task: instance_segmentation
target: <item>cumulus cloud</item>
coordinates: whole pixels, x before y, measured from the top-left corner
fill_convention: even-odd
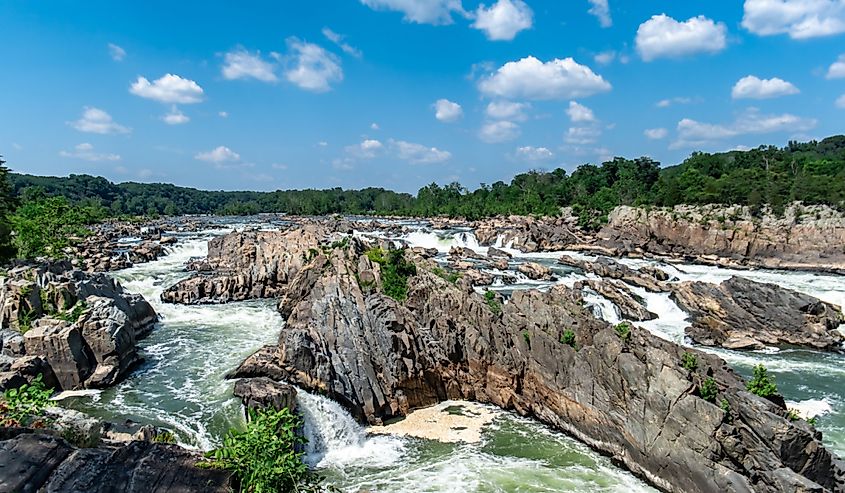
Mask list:
[[[574,101],[570,101],[569,106],[567,110],[567,114],[573,123],[584,122],[596,122],[595,115],[591,109]]]
[[[525,103],[506,101],[491,101],[486,108],[486,115],[490,118],[498,120],[523,121],[527,119],[526,111],[530,109],[531,105],[529,103]]]
[[[675,97],[671,98],[663,99],[657,102],[656,106],[660,108],[665,108],[669,107],[673,105],[678,105],[689,104],[693,102],[693,99],[688,97]]]
[[[344,41],[345,36],[337,33],[325,26],[322,30],[323,35],[330,41],[337,45],[341,50],[350,55],[357,58],[361,58],[363,56],[362,52]]]
[[[608,4],[608,0],[588,0],[592,6],[588,12],[593,15],[596,16],[599,21],[601,26],[606,28],[612,26],[612,21]]]
[[[315,92],[325,92],[332,89],[332,84],[342,81],[344,76],[338,57],[315,44],[302,41],[296,38],[289,38],[287,42],[290,53],[289,66],[285,72],[287,80],[303,89]]]
[[[107,47],[108,47],[109,54],[114,61],[122,61],[126,55],[126,51],[120,46],[113,43],[108,43]]]
[[[707,17],[699,16],[680,22],[664,14],[653,16],[639,26],[635,41],[636,48],[642,59],[647,62],[660,58],[678,58],[701,53],[716,53],[722,51],[727,45],[727,29],[724,23],[717,23]]]
[[[601,136],[601,129],[597,126],[579,126],[577,127],[570,127],[564,137],[564,141],[568,144],[577,145],[587,145],[596,143]]]
[[[219,111],[218,114],[221,118],[228,118],[229,114],[227,111]]]
[[[208,162],[214,164],[220,168],[229,163],[234,163],[240,161],[241,156],[237,153],[225,146],[219,146],[212,150],[198,153],[194,157],[198,160]]]
[[[838,98],[835,103],[838,108],[845,109],[845,94],[844,94]]]
[[[171,107],[171,111],[166,114],[161,119],[166,123],[170,125],[178,125],[188,123],[190,120],[189,116],[184,115],[175,105]]]
[[[261,58],[260,52],[251,53],[243,48],[238,48],[229,52],[224,55],[224,63],[222,69],[222,74],[225,79],[230,80],[251,78],[265,82],[276,82],[278,79],[275,73],[275,65]]]
[[[444,25],[453,23],[452,13],[457,12],[463,14],[464,11],[462,7],[461,0],[361,0],[361,3],[375,10],[382,10],[397,11],[403,13],[405,22],[412,22],[422,24]]]
[[[845,1],[839,0],[745,0],[742,26],[751,32],[761,36],[768,36],[782,34],[786,34],[795,39],[805,39],[835,35],[845,32]]]
[[[791,83],[776,77],[769,79],[761,79],[753,75],[749,75],[740,79],[734,86],[732,90],[732,99],[766,99],[797,94],[801,91]]]
[[[450,159],[452,155],[450,152],[433,147],[428,147],[421,144],[398,140],[391,140],[390,144],[398,158],[413,164],[435,164],[444,162]]]
[[[483,124],[479,132],[479,138],[486,143],[498,143],[511,141],[519,137],[521,131],[519,125],[506,120],[490,122]]]
[[[654,128],[650,129],[645,129],[644,134],[648,139],[655,140],[660,140],[665,138],[668,134],[668,130],[665,128]]]
[[[596,63],[603,65],[607,65],[611,63],[616,59],[617,55],[616,50],[608,50],[595,54],[593,57]]]
[[[345,151],[349,156],[360,159],[370,159],[374,158],[384,149],[384,145],[380,141],[373,139],[364,139],[361,143],[346,147]]]
[[[584,97],[611,90],[611,85],[588,67],[577,63],[573,58],[559,59],[543,62],[532,56],[506,63],[495,72],[480,81],[479,88],[482,93],[490,97],[500,97],[508,99],[551,100]]]
[[[554,158],[554,153],[546,147],[523,146],[516,149],[516,157],[521,160],[535,162],[548,161]]]
[[[443,122],[454,122],[461,118],[464,113],[460,104],[444,99],[439,99],[434,103],[435,115],[436,119]]]
[[[805,118],[786,113],[782,114],[763,114],[754,108],[750,108],[738,115],[734,122],[726,124],[709,124],[686,118],[681,120],[677,126],[678,140],[672,144],[672,148],[678,148],[698,146],[711,142],[743,135],[783,132],[804,132],[816,127],[817,120],[810,118]]]
[[[130,133],[130,129],[115,122],[111,116],[106,111],[93,107],[84,107],[82,116],[79,120],[68,122],[70,126],[79,131],[88,133],[105,134],[121,134]]]
[[[121,159],[119,155],[110,153],[96,153],[93,145],[89,143],[82,143],[75,146],[72,150],[68,151],[64,150],[60,151],[59,155],[63,157],[78,159],[91,162],[110,161],[117,161]]]
[[[483,31],[489,40],[512,40],[521,31],[532,28],[533,22],[533,10],[522,0],[499,0],[488,8],[482,3],[475,12],[475,21],[472,27]]]
[[[843,54],[838,57],[837,61],[832,64],[831,65],[828,70],[826,76],[827,79],[832,79],[845,78],[845,54]]]
[[[137,81],[130,86],[130,93],[141,97],[158,101],[164,103],[191,104],[202,102],[204,95],[204,91],[195,81],[183,78],[177,75],[169,73],[151,83],[146,77],[138,77]]]

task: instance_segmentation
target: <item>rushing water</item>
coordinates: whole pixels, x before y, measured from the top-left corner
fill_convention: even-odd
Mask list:
[[[480,444],[447,444],[421,439],[369,435],[336,402],[301,392],[298,399],[309,441],[306,459],[343,491],[425,492],[549,492],[554,491],[605,492],[654,491],[645,484],[576,441],[532,421],[499,411],[492,425],[484,429]],[[162,290],[188,275],[182,269],[188,259],[205,255],[209,233],[184,238],[165,258],[116,273],[127,290],[145,295],[163,319],[151,335],[140,343],[146,362],[121,384],[96,394],[70,398],[62,401],[67,405],[113,421],[131,420],[173,429],[182,444],[206,450],[218,444],[227,429],[244,426],[240,403],[231,396],[232,384],[223,377],[256,349],[277,339],[283,324],[271,301],[233,303],[221,306],[180,306],[163,304],[158,300]],[[827,444],[841,456],[845,455],[845,388],[841,384],[845,371],[845,358],[840,355],[798,350],[747,352],[707,349],[724,358],[746,376],[756,363],[764,363],[776,377],[781,391],[793,405],[811,414],[822,414],[817,422]],[[845,283],[838,276],[766,271],[738,271],[690,265],[669,265],[636,260],[622,260],[633,268],[649,262],[681,279],[719,282],[735,274],[781,285],[839,304],[845,304]],[[633,289],[646,300],[648,309],[659,315],[657,320],[637,324],[660,336],[687,345],[683,332],[687,316],[667,295]],[[443,255],[453,246],[463,246],[485,253],[470,230],[432,232],[420,230],[399,238],[413,245],[436,249]],[[520,262],[535,261],[553,268],[560,284],[570,285],[589,276],[555,263],[561,253],[523,254],[512,250],[511,269]],[[516,289],[547,289],[554,283],[533,281],[511,270],[506,272],[488,271],[499,278],[492,288],[506,292]],[[620,321],[617,309],[607,300],[592,292],[584,296],[597,315],[613,323]]]

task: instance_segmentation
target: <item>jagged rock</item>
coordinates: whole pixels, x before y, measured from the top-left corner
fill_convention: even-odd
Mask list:
[[[498,257],[508,259],[512,258],[511,254],[503,250],[493,247],[489,247],[487,253],[488,257]]]
[[[575,283],[574,288],[578,290],[588,287],[597,293],[611,301],[619,310],[622,319],[634,321],[645,321],[657,319],[657,315],[647,310],[645,306],[644,301],[637,296],[621,281],[611,279],[609,280],[593,280],[579,281]]]
[[[607,257],[598,257],[595,261],[579,260],[567,255],[563,255],[559,259],[557,263],[582,270],[585,272],[592,273],[603,278],[617,279],[653,292],[663,292],[669,290],[668,286],[662,283],[663,279],[659,279],[655,277],[654,269],[636,270]]]
[[[480,260],[484,259],[484,256],[467,247],[453,246],[450,250],[448,256],[451,259],[459,260],[466,259],[471,259]]]
[[[246,407],[252,409],[258,408],[259,409],[268,407],[279,410],[285,408],[295,411],[296,405],[296,390],[293,386],[286,384],[277,382],[266,377],[250,378],[238,380],[235,384],[233,394],[241,399]]]
[[[464,271],[462,275],[462,279],[474,286],[488,286],[492,285],[494,281],[493,276],[479,270],[475,269],[469,269]]]
[[[792,291],[773,284],[755,282],[742,277],[733,277],[718,285],[704,282],[685,282],[675,285],[671,296],[681,308],[690,314],[692,325],[686,328],[686,334],[699,344],[724,347],[730,349],[760,349],[766,346],[778,346],[791,345],[823,350],[841,350],[845,337],[836,330],[843,322],[843,315],[840,307],[821,301],[811,296]]]
[[[595,318],[583,305],[579,293],[557,284],[546,293],[533,290],[518,291],[496,311],[466,284],[452,285],[422,266],[408,281],[408,299],[402,304],[375,291],[364,292],[355,280],[361,252],[354,249],[333,251],[327,263],[309,265],[297,274],[278,307],[286,321],[277,349],[265,348],[247,361],[235,374],[283,379],[308,390],[320,392],[340,402],[360,420],[376,424],[446,399],[466,399],[489,403],[530,416],[582,440],[665,491],[699,493],[796,491],[805,486],[845,492],[842,466],[823,446],[814,430],[802,422],[789,422],[784,408],[746,392],[744,382],[718,357],[694,351],[699,363],[698,373],[692,375],[680,365],[683,353],[690,350],[634,327],[624,340],[607,324]],[[729,408],[728,415],[715,403],[704,400],[697,393],[697,383],[706,375],[712,376]],[[564,330],[574,330],[577,350],[560,341]]]
[[[25,354],[23,335],[17,331],[9,329],[0,329],[0,347],[2,347],[2,354],[12,357],[18,357]]]
[[[78,411],[57,407],[49,407],[44,410],[44,415],[49,424],[50,430],[53,431],[76,447],[93,447],[99,444],[104,432],[104,423],[98,419],[89,416]]]
[[[525,262],[527,263],[522,263],[517,266],[517,270],[525,275],[530,279],[535,280],[542,280],[547,281],[554,280],[553,272],[550,268],[534,262]]]
[[[229,472],[217,469],[200,469],[194,465],[202,456],[175,446],[138,441],[117,447],[107,446],[77,449],[61,438],[43,434],[24,433],[0,441],[0,491],[27,493],[41,491],[48,493],[58,492],[69,493],[154,493],[201,491],[206,492],[227,492],[231,490]]]

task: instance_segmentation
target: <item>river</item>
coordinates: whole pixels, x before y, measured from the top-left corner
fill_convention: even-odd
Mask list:
[[[334,485],[344,491],[413,492],[622,492],[655,491],[650,487],[575,440],[528,419],[497,410],[493,423],[483,429],[480,442],[472,444],[447,444],[423,439],[370,435],[337,404],[322,397],[301,393],[298,399],[306,421],[306,434],[310,441],[307,459]],[[218,444],[227,430],[244,424],[240,402],[232,396],[233,383],[223,377],[260,346],[277,341],[283,323],[271,300],[207,306],[182,306],[162,304],[159,297],[162,290],[188,275],[183,269],[186,260],[206,255],[206,242],[220,230],[186,235],[162,259],[114,273],[127,290],[145,295],[162,318],[158,326],[140,345],[146,361],[128,378],[115,387],[60,401],[64,405],[116,422],[130,420],[172,429],[181,445],[206,451]],[[823,432],[825,444],[841,456],[845,456],[845,386],[841,385],[845,371],[845,356],[799,350],[746,352],[706,349],[724,358],[745,376],[756,363],[764,363],[776,378],[780,391],[792,405],[818,417],[818,429]],[[768,271],[738,271],[691,265],[654,264],[682,280],[718,282],[735,274],[782,285],[841,305],[845,303],[845,283],[838,276]],[[664,294],[639,292],[659,319],[636,324],[675,342],[687,344],[682,334],[686,315]],[[401,238],[414,245],[433,247],[446,254],[453,244],[483,251],[470,231],[418,231]],[[554,268],[561,283],[570,284],[585,277],[554,262],[562,253],[523,254],[514,251],[514,262],[536,261]],[[595,294],[586,298],[598,315],[613,323],[619,320],[614,306]],[[533,282],[518,274],[516,284],[497,283],[495,290],[546,289],[553,283]],[[623,260],[634,268],[644,261]]]

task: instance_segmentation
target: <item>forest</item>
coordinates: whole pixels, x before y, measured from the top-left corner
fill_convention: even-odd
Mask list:
[[[765,205],[778,214],[789,202],[800,201],[809,204],[826,204],[839,208],[845,207],[845,136],[840,135],[806,143],[790,142],[784,147],[769,146],[719,153],[696,152],[678,165],[666,167],[647,157],[634,159],[616,158],[598,165],[584,164],[569,174],[565,170],[533,171],[517,175],[508,183],[483,184],[471,191],[458,183],[439,185],[435,183],[422,187],[415,196],[377,188],[357,190],[330,189],[263,192],[245,191],[206,191],[160,183],[113,183],[101,177],[74,174],[67,177],[47,177],[12,173],[0,164],[0,251],[8,247],[10,230],[15,222],[36,221],[39,211],[60,211],[63,216],[86,222],[112,217],[199,214],[244,215],[266,212],[306,215],[341,214],[371,214],[413,216],[448,216],[475,219],[503,214],[556,215],[565,207],[571,207],[585,228],[599,227],[610,210],[619,205],[672,206],[679,204],[742,204],[759,212]]]

